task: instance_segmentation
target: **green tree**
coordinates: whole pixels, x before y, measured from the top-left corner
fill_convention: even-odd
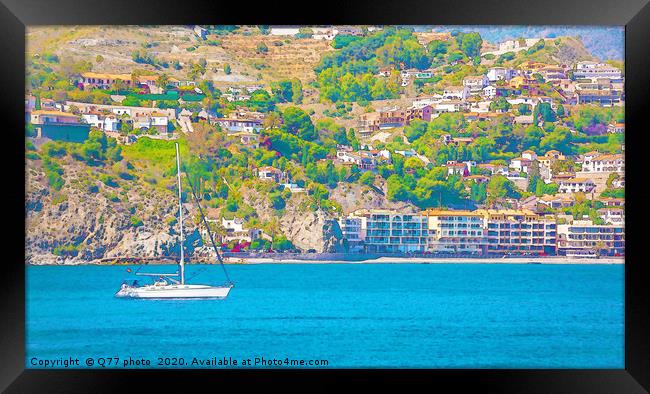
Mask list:
[[[317,134],[311,119],[307,113],[298,107],[287,107],[283,113],[284,124],[282,128],[285,131],[297,135],[302,139],[309,141],[313,141],[317,138]]]
[[[432,40],[427,44],[427,48],[429,55],[432,59],[440,55],[443,55],[447,53],[448,48],[449,44],[445,41],[437,40]]]
[[[259,42],[256,48],[257,53],[265,54],[268,52],[268,48],[266,44],[263,42]]]
[[[274,238],[272,243],[272,247],[274,250],[281,251],[285,251],[289,250],[294,249],[292,242],[287,239],[284,235],[281,235]]]
[[[479,33],[475,32],[471,32],[463,35],[462,33],[456,38],[460,37],[459,46],[465,55],[472,58],[480,56],[480,51],[483,41]]]
[[[274,109],[275,103],[273,99],[269,93],[266,90],[260,89],[251,93],[250,99],[246,102],[248,107],[253,110],[263,112],[268,112]]]
[[[499,96],[494,100],[490,103],[489,107],[490,111],[496,111],[505,112],[511,109],[511,105],[507,100],[505,97]]]
[[[362,174],[359,179],[359,183],[364,184],[370,186],[374,183],[375,177],[375,176],[372,172],[368,171]]]
[[[487,185],[487,190],[488,196],[493,199],[516,198],[520,198],[520,194],[517,190],[515,184],[504,176],[500,175],[494,175],[490,180]]]
[[[533,117],[536,121],[541,118],[544,122],[556,122],[556,114],[552,109],[550,103],[540,103],[534,107]]]
[[[517,109],[519,114],[522,115],[527,115],[531,113],[531,106],[527,104],[522,103],[518,105]]]

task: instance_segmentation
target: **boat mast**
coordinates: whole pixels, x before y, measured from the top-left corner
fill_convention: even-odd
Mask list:
[[[182,202],[181,183],[180,168],[180,164],[179,145],[176,141],[175,146],[176,150],[177,166],[178,189],[179,205],[179,214],[180,236],[180,261],[179,266],[180,272],[181,284],[184,284],[185,280],[184,269],[184,256],[183,245],[184,241],[183,232],[183,225]]]

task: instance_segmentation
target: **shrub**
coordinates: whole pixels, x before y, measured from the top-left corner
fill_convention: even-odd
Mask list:
[[[47,178],[49,186],[56,190],[60,190],[65,183],[64,179],[62,178],[63,170],[59,165],[47,159],[43,164],[44,171]]]
[[[58,194],[52,198],[52,205],[57,205],[65,201],[67,201],[67,195],[63,194]]]
[[[134,215],[135,216],[131,216],[130,222],[132,226],[136,228],[142,226],[143,226],[143,220],[138,217]]]
[[[99,176],[99,180],[106,185],[112,187],[118,187],[119,185],[111,175],[104,174],[100,174]]]
[[[41,148],[42,153],[46,156],[50,158],[65,156],[67,152],[64,143],[51,141],[44,144]]]
[[[53,249],[53,254],[57,255],[58,256],[77,256],[79,251],[79,247],[73,244],[69,244],[69,245],[62,246],[58,246]]]

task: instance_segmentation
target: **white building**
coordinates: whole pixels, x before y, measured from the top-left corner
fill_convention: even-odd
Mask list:
[[[450,100],[460,100],[465,101],[470,95],[470,88],[467,86],[449,86],[444,89],[443,98]]]
[[[430,209],[421,213],[428,219],[429,238],[430,237],[427,250],[431,251],[449,253],[460,253],[481,254],[485,253],[486,247],[486,239],[484,231],[484,216],[478,212],[472,211],[453,211]]]
[[[608,133],[614,134],[618,134],[626,132],[625,131],[625,124],[623,123],[616,123],[612,124],[609,124],[608,127]]]
[[[107,115],[104,119],[104,129],[102,130],[109,132],[115,132],[119,131],[121,122],[120,121],[115,115]]]
[[[275,26],[270,28],[270,35],[275,36],[294,36],[299,33],[300,26]]]
[[[574,75],[575,79],[587,79],[608,78],[617,81],[622,79],[622,75],[621,70],[613,66],[603,63],[588,61],[584,61],[576,64],[576,67],[574,71]]]
[[[168,131],[169,117],[165,114],[155,112],[151,114],[151,127],[156,129],[160,132],[165,133]]]
[[[483,88],[483,96],[489,99],[494,99],[492,98],[496,97],[496,91],[497,91],[496,87],[490,85]]]
[[[239,241],[246,242],[250,242],[261,237],[262,237],[262,231],[258,229],[248,229],[244,228],[244,219],[238,218],[228,219],[222,218],[221,223],[222,226],[225,230],[225,235],[222,236],[222,242]]]
[[[487,86],[489,81],[486,75],[479,76],[468,76],[463,79],[463,86],[470,88],[470,93],[475,94],[480,94],[483,90],[483,88]]]
[[[595,183],[591,179],[581,178],[570,178],[572,179],[559,180],[558,185],[559,186],[558,191],[561,193],[574,193],[578,192],[589,193],[595,189]]]
[[[535,98],[530,97],[526,97],[520,96],[521,97],[511,98],[510,97],[506,98],[506,101],[513,106],[516,106],[522,104],[531,105],[529,106],[533,107],[538,104],[540,100]],[[532,112],[532,107],[531,110]]]
[[[486,163],[482,163],[484,164],[478,164],[478,168],[481,169],[489,171],[491,175],[502,175],[504,176],[508,174],[508,167],[504,165],[498,164]]]
[[[602,208],[597,211],[600,217],[608,224],[623,225],[625,221],[624,209],[620,208]]]
[[[361,231],[365,230],[364,246],[366,252],[371,253],[393,253],[416,252],[424,252],[427,248],[428,239],[427,218],[417,214],[402,214],[398,212],[383,210],[373,210],[369,211],[355,211],[355,217],[365,217],[365,229],[362,226]]]
[[[336,157],[339,162],[345,164],[359,164],[361,159],[360,156],[356,155],[352,152],[350,151],[340,150],[336,152]]]
[[[137,117],[133,119],[133,129],[136,130],[148,130],[152,125],[151,118],[147,116],[143,116],[141,117]]]
[[[499,43],[499,52],[518,50],[516,49],[524,49],[529,47],[537,43],[542,38],[527,38],[525,39],[519,39],[507,40],[503,42]]]
[[[452,112],[457,112],[466,110],[468,107],[468,103],[463,101],[455,100],[448,100],[442,101],[437,103],[432,106],[436,114]]]
[[[297,185],[298,184],[292,183],[285,183],[281,185],[284,189],[287,189],[291,191],[291,193],[301,193],[306,192],[306,189]]]
[[[443,97],[442,95],[432,95],[434,96],[420,97],[419,97],[413,100],[412,104],[414,108],[422,108],[428,106],[433,106],[433,105],[442,101]]]
[[[261,119],[247,119],[225,118],[212,118],[211,121],[216,124],[217,124],[227,131],[232,133],[241,132],[259,133],[259,132],[263,127],[263,123]]]
[[[625,235],[624,226],[620,225],[595,225],[591,220],[575,220],[570,224],[566,224],[558,225],[558,237],[557,241],[558,249],[558,254],[570,256],[593,257],[600,255],[619,256],[625,254]]]
[[[517,71],[515,70],[503,67],[494,67],[489,69],[486,75],[490,83],[491,82],[495,82],[499,80],[503,80],[508,81],[517,75]]]
[[[258,178],[262,179],[263,180],[272,180],[276,182],[279,182],[283,176],[283,175],[282,171],[276,168],[268,166],[264,166],[266,167],[262,167],[258,168],[257,172],[258,174]]]
[[[582,169],[583,172],[611,172],[624,173],[625,169],[625,162],[623,154],[599,154],[595,156],[591,153],[583,156]]]
[[[339,218],[339,225],[341,229],[343,238],[348,241],[348,249],[350,253],[362,253],[364,249],[364,243],[367,226],[366,222],[367,218],[362,215],[357,216],[352,213],[350,216]]]
[[[519,157],[511,159],[509,167],[514,170],[518,172],[521,172],[528,173],[529,170],[531,166],[533,160],[526,158],[522,156],[523,157]]]
[[[459,163],[455,161],[446,161],[448,162],[444,165],[447,169],[447,172],[448,176],[455,175],[466,176],[464,175],[469,174],[469,171],[468,166],[466,162]]]
[[[538,156],[537,155],[534,151],[530,150],[525,150],[527,151],[522,152],[522,158],[532,161],[537,160]]]
[[[86,114],[82,114],[81,116],[84,121],[89,124],[93,127],[102,130],[104,129],[104,122],[102,117],[101,114],[95,113],[90,113]]]

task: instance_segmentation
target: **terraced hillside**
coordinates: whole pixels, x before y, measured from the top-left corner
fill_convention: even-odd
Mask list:
[[[315,79],[313,69],[319,60],[322,53],[333,49],[328,41],[323,40],[274,37],[259,34],[211,35],[203,41],[188,26],[160,26],[153,29],[140,26],[75,26],[41,27],[29,27],[27,34],[27,56],[46,53],[52,53],[62,57],[71,57],[75,60],[91,61],[93,72],[129,73],[135,68],[161,71],[178,78],[187,78],[189,62],[198,63],[202,59],[206,60],[205,74],[201,78],[212,80],[217,86],[241,83],[267,83],[272,80],[286,78],[299,78],[304,84]],[[135,62],[132,57],[133,51],[143,51],[161,62],[166,62],[171,65],[165,68]],[[263,53],[257,49],[259,43],[264,43],[269,51]],[[182,67],[179,71],[170,64],[177,60]],[[228,74],[223,71],[227,63],[232,71]]]
[[[228,35],[223,38],[222,44],[224,51],[237,61],[248,65],[263,64],[268,66],[259,70],[265,79],[298,78],[304,83],[315,80],[314,67],[320,60],[322,53],[333,50],[329,42],[325,40],[285,38],[260,35],[251,36],[237,35]],[[268,50],[266,53],[256,50],[260,43],[264,44]]]

